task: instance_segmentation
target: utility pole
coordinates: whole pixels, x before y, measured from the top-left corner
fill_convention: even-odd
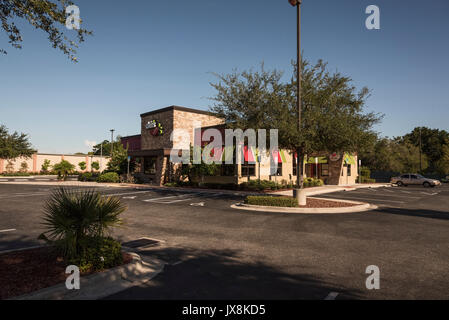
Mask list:
[[[422,173],[422,140],[421,127],[419,127],[419,153],[420,169],[420,173]]]
[[[301,65],[301,6],[302,0],[289,0],[289,2],[292,6],[296,6],[297,10],[297,123],[298,133],[301,129],[301,88],[301,72],[302,74]],[[302,148],[298,146],[296,151],[297,155],[296,167],[297,179],[297,187],[294,191],[294,196],[298,201],[299,205],[306,205],[306,198],[305,193],[303,189],[303,161],[304,157]]]
[[[111,158],[113,154],[113,142],[114,144],[113,136],[115,129],[111,129],[110,132],[111,130],[111,156],[110,154]]]
[[[103,153],[103,144],[101,141],[100,154],[100,172],[102,171],[102,167]]]

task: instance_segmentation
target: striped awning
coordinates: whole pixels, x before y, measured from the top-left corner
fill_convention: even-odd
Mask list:
[[[345,153],[344,156],[344,164],[347,164],[356,165],[356,162],[354,156],[351,155],[347,153]]]

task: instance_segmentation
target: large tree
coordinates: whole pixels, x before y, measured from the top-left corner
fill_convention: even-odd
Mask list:
[[[449,134],[446,130],[432,129],[425,127],[416,127],[413,131],[402,137],[402,141],[407,142],[422,148],[422,153],[426,155],[429,160],[429,166],[428,171],[434,173],[446,174],[448,165],[445,163],[448,159],[449,138]]]
[[[112,148],[111,150],[112,145],[109,140],[104,140],[104,141],[93,146],[93,149],[92,154],[96,155],[100,155],[102,154],[105,156],[110,156],[111,154]],[[113,144],[113,149],[115,150],[119,150],[119,148],[123,146],[121,142],[121,136],[117,136]]]
[[[27,134],[15,132],[9,133],[7,128],[3,125],[0,125],[0,158],[10,160],[20,157],[29,157],[36,152],[32,147]]]
[[[302,64],[302,127],[297,129],[296,88],[296,81],[294,76],[289,82],[282,82],[282,73],[276,70],[266,71],[263,65],[260,71],[251,70],[240,72],[235,71],[230,74],[217,74],[218,83],[211,83],[212,87],[216,89],[216,95],[211,98],[214,102],[211,111],[224,118],[227,125],[232,128],[278,129],[280,147],[296,151],[299,145],[301,151],[299,155],[301,161],[305,155],[316,151],[333,152],[357,152],[365,149],[374,143],[377,134],[372,129],[373,125],[380,121],[381,115],[371,112],[365,112],[365,104],[370,92],[366,87],[358,91],[353,85],[352,79],[337,72],[332,73],[328,71],[326,63],[320,60],[314,66],[303,59]],[[296,71],[296,65],[294,65],[294,74]]]
[[[34,27],[43,31],[48,35],[48,39],[53,48],[59,49],[73,61],[77,62],[76,51],[79,43],[83,42],[85,35],[91,35],[92,32],[82,28],[69,30],[66,30],[66,20],[68,16],[65,9],[74,2],[63,0],[0,0],[0,19],[1,27],[7,35],[10,45],[15,48],[21,49],[23,39],[20,31],[16,24],[17,20],[21,19],[25,20]],[[0,48],[0,53],[8,53],[5,49]],[[68,36],[69,33],[73,33],[73,37]]]

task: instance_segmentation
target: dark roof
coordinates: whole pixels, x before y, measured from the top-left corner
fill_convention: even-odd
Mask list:
[[[190,108],[179,106],[173,106],[175,105],[159,109],[144,113],[140,115],[142,117],[158,113],[160,113],[168,111],[175,110],[193,113],[204,114],[208,115],[212,115],[214,114],[208,111]]]
[[[137,135],[133,135],[120,137],[122,139],[132,138],[141,136],[141,134],[135,134]]]

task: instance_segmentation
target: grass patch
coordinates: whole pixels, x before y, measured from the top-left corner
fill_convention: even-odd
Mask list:
[[[298,207],[298,203],[296,199],[292,197],[287,197],[265,196],[247,196],[244,202],[245,204],[254,205],[265,206],[286,207]]]

